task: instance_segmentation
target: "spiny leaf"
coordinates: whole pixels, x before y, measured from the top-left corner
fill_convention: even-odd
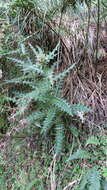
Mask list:
[[[23,104],[24,103],[28,103],[32,101],[32,100],[36,100],[35,101],[39,98],[39,93],[40,93],[38,88],[35,89],[37,90],[31,90],[33,91],[23,94],[25,93],[21,94],[21,92],[19,95],[15,95],[18,96],[16,97],[21,99],[17,100]]]
[[[47,64],[50,60],[55,59],[53,58],[57,55],[56,51],[57,53],[60,43],[60,41],[53,50],[53,51],[48,54],[46,58]]]
[[[91,111],[92,110],[88,107],[82,104],[72,104],[72,108],[74,113],[78,115],[78,112],[86,113]]]
[[[92,136],[87,140],[86,145],[86,146],[90,144],[93,145],[99,145],[100,143],[97,137],[93,136]]]
[[[33,122],[39,119],[40,120],[44,118],[45,115],[46,114],[40,111],[34,111],[36,112],[32,112],[27,118],[26,116],[26,120],[31,121],[29,122]]]
[[[69,158],[67,161],[69,161],[77,159],[86,159],[90,158],[90,156],[89,152],[88,152],[84,150],[81,149],[77,150],[77,152],[73,153]]]
[[[59,109],[60,110],[64,112],[65,112],[71,116],[73,116],[73,111],[71,106],[69,106],[71,105],[67,103],[66,100],[56,97],[54,97],[53,99],[52,97],[51,104],[52,104],[58,107]]]
[[[36,49],[29,43],[29,45],[35,56],[37,56],[38,53]]]
[[[101,187],[100,182],[101,178],[100,173],[96,168],[92,168],[90,171],[88,179],[90,186],[89,185],[89,190],[100,190],[100,185]]]
[[[25,62],[22,60],[14,58],[7,58],[10,60],[16,63],[18,63],[18,66],[22,66]]]
[[[71,116],[76,115],[77,115],[77,112],[80,111],[84,112],[88,112],[90,109],[83,105],[79,104],[75,104],[71,105],[65,100],[61,98],[55,97],[51,99],[51,103],[56,106],[62,111],[67,113],[67,114]]]
[[[38,88],[40,93],[43,94],[50,93],[48,92],[52,90],[52,86],[50,81],[46,79],[46,81],[44,78],[43,82],[41,79],[41,81],[37,83],[37,88]]]
[[[56,131],[55,144],[55,150],[56,154],[60,154],[62,151],[63,142],[64,136],[64,125],[62,123],[58,123],[56,126]]]
[[[44,133],[45,133],[50,129],[52,124],[55,117],[56,110],[52,108],[47,110],[49,111],[48,112],[46,117],[43,123],[43,127],[41,132]]]
[[[54,81],[60,80],[64,79],[67,74],[71,72],[70,71],[77,65],[75,64],[72,65],[67,69],[61,73],[59,75],[55,76]]]
[[[24,43],[20,43],[21,50],[23,55],[27,54],[26,53],[26,51]]]

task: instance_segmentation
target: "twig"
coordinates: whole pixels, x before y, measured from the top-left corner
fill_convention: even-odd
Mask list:
[[[68,184],[63,190],[67,190],[68,188],[72,188],[74,185],[78,183],[78,180],[74,180],[74,181]]]

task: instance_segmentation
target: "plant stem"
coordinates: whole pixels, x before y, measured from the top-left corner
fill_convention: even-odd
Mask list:
[[[95,64],[95,73],[97,69],[97,67],[98,55],[99,41],[99,34],[100,20],[100,0],[97,0],[97,30],[96,43],[96,51]]]

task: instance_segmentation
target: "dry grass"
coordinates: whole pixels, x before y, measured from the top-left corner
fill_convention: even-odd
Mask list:
[[[63,87],[63,92],[62,96],[67,98],[71,104],[74,103],[82,103],[92,108],[92,113],[90,113],[86,116],[86,120],[93,125],[104,124],[107,120],[107,95],[106,91],[107,85],[106,79],[107,75],[107,63],[106,50],[104,46],[107,42],[106,37],[107,35],[105,29],[104,23],[100,23],[100,27],[99,44],[97,66],[95,71],[95,58],[96,36],[96,24],[91,22],[89,26],[80,19],[79,18],[74,20],[72,20],[72,18],[65,16],[66,17],[63,16],[62,22],[60,28],[63,26],[65,33],[64,32],[60,33],[61,45],[61,50],[60,54],[61,63],[59,68],[59,72],[60,72],[69,67],[72,63],[77,63],[77,65],[76,69],[71,72],[65,79]],[[88,26],[89,28],[88,34],[87,36],[87,32]],[[56,24],[59,26],[57,22]]]

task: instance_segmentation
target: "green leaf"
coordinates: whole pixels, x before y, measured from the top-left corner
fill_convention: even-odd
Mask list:
[[[88,175],[84,175],[86,176],[83,176],[81,181],[79,185],[79,190],[85,190],[85,188],[88,182]]]
[[[38,184],[38,181],[40,184],[41,180],[40,179],[36,179],[34,180],[30,183],[27,185],[26,190],[31,190],[34,185]]]
[[[44,133],[46,133],[51,127],[53,123],[53,121],[55,117],[56,112],[55,109],[51,109],[53,108],[49,109],[46,117],[43,123],[43,127],[41,132]]]
[[[58,43],[55,48],[54,48],[52,52],[51,52],[47,55],[46,60],[47,63],[51,60],[55,58],[57,54],[56,52],[57,52],[60,45],[60,42],[58,42]]]
[[[90,186],[89,185],[89,190],[100,190],[101,184],[100,186],[100,182],[101,178],[100,173],[96,168],[92,168],[90,171],[88,179]]]
[[[103,189],[103,190],[107,190],[107,181],[105,180],[104,179],[102,183]]]
[[[91,110],[85,106],[81,104],[75,104],[71,105],[65,100],[61,98],[55,97],[54,96],[51,100],[51,104],[52,104],[58,107],[61,111],[65,112],[69,115],[71,116],[76,115],[78,115],[78,112],[82,111],[83,112],[88,112]]]
[[[60,110],[65,112],[72,116],[73,116],[73,111],[71,106],[69,106],[71,105],[67,103],[66,100],[56,97],[52,99],[51,103],[59,108]]]
[[[45,113],[38,111],[39,112],[36,111],[34,112],[32,112],[27,118],[26,116],[26,120],[29,120],[27,121],[31,123],[36,121],[39,120],[43,119],[45,115]]]
[[[64,125],[62,123],[58,123],[56,126],[56,131],[55,144],[55,150],[56,154],[60,154],[62,151],[63,144],[64,134]]]
[[[81,149],[80,149],[78,150],[76,151],[78,152],[73,153],[69,158],[67,161],[69,161],[79,159],[86,159],[90,158],[90,156],[89,152]]]
[[[72,104],[72,108],[74,112],[74,113],[78,115],[78,112],[82,112],[82,115],[84,113],[91,112],[91,109],[88,107],[82,104]]]
[[[100,182],[101,184],[101,178],[100,173],[95,167],[93,168],[87,169],[89,170],[84,172],[86,173],[84,174],[79,185],[79,190],[102,190],[100,189],[101,185]]]
[[[20,43],[21,50],[23,55],[27,54],[26,53],[26,51],[24,43]]]
[[[73,136],[78,137],[79,133],[77,128],[74,126],[72,125],[69,127],[71,132],[73,135]]]
[[[107,179],[107,167],[103,167],[102,169],[102,173],[103,177]]]
[[[99,145],[100,143],[97,137],[93,136],[92,136],[87,140],[86,145],[86,146],[90,144],[93,145]]]
[[[71,72],[70,71],[77,65],[75,64],[72,65],[67,69],[61,73],[59,75],[55,76],[54,81],[60,80],[64,79],[67,74]]]

